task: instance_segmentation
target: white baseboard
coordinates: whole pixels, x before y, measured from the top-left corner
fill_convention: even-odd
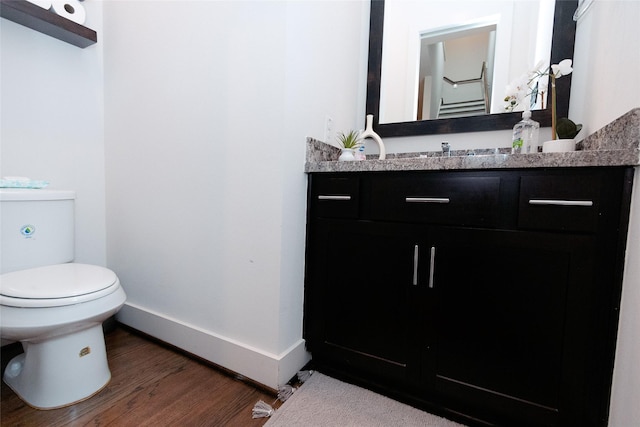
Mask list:
[[[118,313],[116,317],[119,322],[159,339],[204,359],[275,390],[281,385],[285,384],[311,359],[310,355],[305,349],[303,338],[280,354],[269,353],[242,343],[169,317],[132,303],[127,302]]]

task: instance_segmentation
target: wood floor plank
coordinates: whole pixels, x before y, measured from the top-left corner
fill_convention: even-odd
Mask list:
[[[69,407],[45,411],[33,409],[20,400],[6,384],[2,383],[0,417],[0,426],[49,426],[53,427],[98,426],[214,426],[245,427],[262,426],[267,419],[251,419],[251,410],[258,399],[272,404],[276,397],[274,392],[260,388],[234,377],[229,374],[129,329],[120,326],[106,335],[107,351],[112,378],[108,385],[93,397]],[[3,347],[3,366],[7,356]]]

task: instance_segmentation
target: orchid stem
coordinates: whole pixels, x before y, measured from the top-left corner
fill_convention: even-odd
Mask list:
[[[556,140],[557,139],[556,132],[556,87],[555,76],[552,74],[550,74],[551,79],[552,91],[552,95],[551,93],[552,98],[551,100],[552,104],[551,109],[552,107],[552,140]]]

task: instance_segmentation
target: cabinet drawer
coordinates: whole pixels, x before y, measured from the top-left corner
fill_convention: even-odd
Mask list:
[[[359,213],[359,187],[360,179],[353,174],[349,176],[339,175],[316,175],[312,177],[310,198],[311,210],[316,217],[357,218]]]
[[[392,177],[394,176],[377,177],[373,179],[371,189],[371,210],[373,219],[427,222],[437,224],[490,225],[497,223],[499,215],[500,185],[500,176],[475,175],[471,176],[453,175],[418,174],[412,176]]]
[[[600,207],[601,206],[602,180],[601,174],[548,174],[537,176],[522,176],[520,186],[518,225],[521,228],[588,232],[595,231],[597,227]]]

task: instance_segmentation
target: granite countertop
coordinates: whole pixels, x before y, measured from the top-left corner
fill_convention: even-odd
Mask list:
[[[478,150],[466,150],[452,151],[450,157],[443,157],[441,152],[430,152],[387,154],[386,160],[378,160],[377,155],[369,156],[365,161],[337,161],[341,149],[311,138],[307,138],[307,150],[305,168],[305,173],[320,172],[404,171],[419,170],[507,169],[517,168],[579,167],[610,166],[640,166],[640,108],[637,107],[576,144],[579,150],[573,152],[555,153],[511,154],[509,148]]]

